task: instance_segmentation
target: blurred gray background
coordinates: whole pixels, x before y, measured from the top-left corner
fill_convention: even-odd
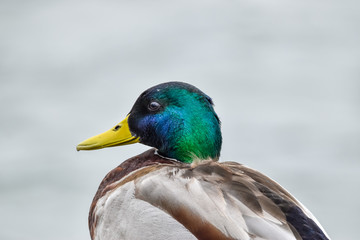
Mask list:
[[[221,120],[224,140],[221,160],[235,160],[261,171],[273,178],[286,188],[312,211],[333,239],[351,240],[358,239],[360,179],[360,2],[353,0],[271,0],[195,0],[168,1],[88,0],[8,0],[0,2],[0,147],[0,239],[55,240],[89,239],[87,217],[89,207],[98,185],[106,173],[126,159],[148,148],[139,144],[88,152],[76,152],[75,147],[80,141],[111,128],[125,117],[138,95],[152,85],[172,80],[184,81],[195,85],[212,97]]]

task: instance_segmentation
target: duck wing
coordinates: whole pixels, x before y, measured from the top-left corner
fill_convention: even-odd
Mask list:
[[[302,205],[278,184],[262,174],[240,164],[232,162],[219,163],[211,161],[203,161],[197,164],[186,164],[160,157],[153,149],[126,161],[109,173],[102,182],[91,206],[89,217],[89,225],[92,239],[104,239],[108,240],[127,239],[237,239],[245,240],[252,239],[328,239],[314,219]]]

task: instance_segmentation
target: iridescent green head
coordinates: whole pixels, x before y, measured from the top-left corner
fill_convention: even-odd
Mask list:
[[[168,82],[152,87],[141,94],[135,103],[129,114],[128,122],[131,133],[135,136],[139,137],[141,143],[157,148],[161,155],[189,163],[196,159],[211,159],[218,160],[220,153],[222,140],[219,119],[213,108],[213,103],[211,99],[197,88],[189,84],[178,82]]]
[[[87,150],[134,143],[139,142],[157,148],[159,153],[163,156],[176,159],[183,162],[190,163],[196,159],[202,160],[209,159],[218,160],[220,153],[222,141],[219,118],[214,110],[211,98],[192,85],[180,82],[169,82],[154,86],[142,93],[136,101],[127,118],[112,129],[105,133],[94,137],[78,145],[78,150]]]

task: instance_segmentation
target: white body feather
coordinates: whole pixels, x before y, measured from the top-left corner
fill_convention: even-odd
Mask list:
[[[225,198],[219,186],[213,185],[204,179],[192,177],[182,177],[185,170],[170,166],[164,166],[139,177],[131,179],[132,174],[143,170],[147,167],[136,170],[124,178],[112,184],[119,185],[101,197],[95,206],[96,228],[94,235],[96,240],[143,239],[197,239],[194,235],[181,223],[168,213],[173,208],[186,208],[194,216],[199,217],[204,221],[208,221],[230,239],[239,239],[243,240],[254,239],[290,240],[297,239],[289,225],[281,221],[268,212],[264,211],[260,214],[253,211],[237,198],[231,195]],[[308,214],[309,218],[316,220],[312,215]]]

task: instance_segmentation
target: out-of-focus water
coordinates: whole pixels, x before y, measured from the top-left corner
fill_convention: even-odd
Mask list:
[[[338,1],[287,1],[283,0],[227,1],[222,0],[176,1],[125,1],[121,0],[93,1],[72,0],[28,1],[0,1],[0,147],[0,239],[7,240],[89,239],[87,224],[88,209],[99,183],[105,174],[124,160],[148,148],[144,146],[135,145],[90,152],[75,152],[76,144],[88,137],[108,129],[126,116],[137,96],[145,89],[155,84],[171,80],[182,80],[197,86],[213,98],[221,120],[224,140],[222,160],[236,160],[261,171],[275,179],[292,193],[312,211],[333,239],[352,240],[358,238],[360,183],[360,2],[352,0]]]

